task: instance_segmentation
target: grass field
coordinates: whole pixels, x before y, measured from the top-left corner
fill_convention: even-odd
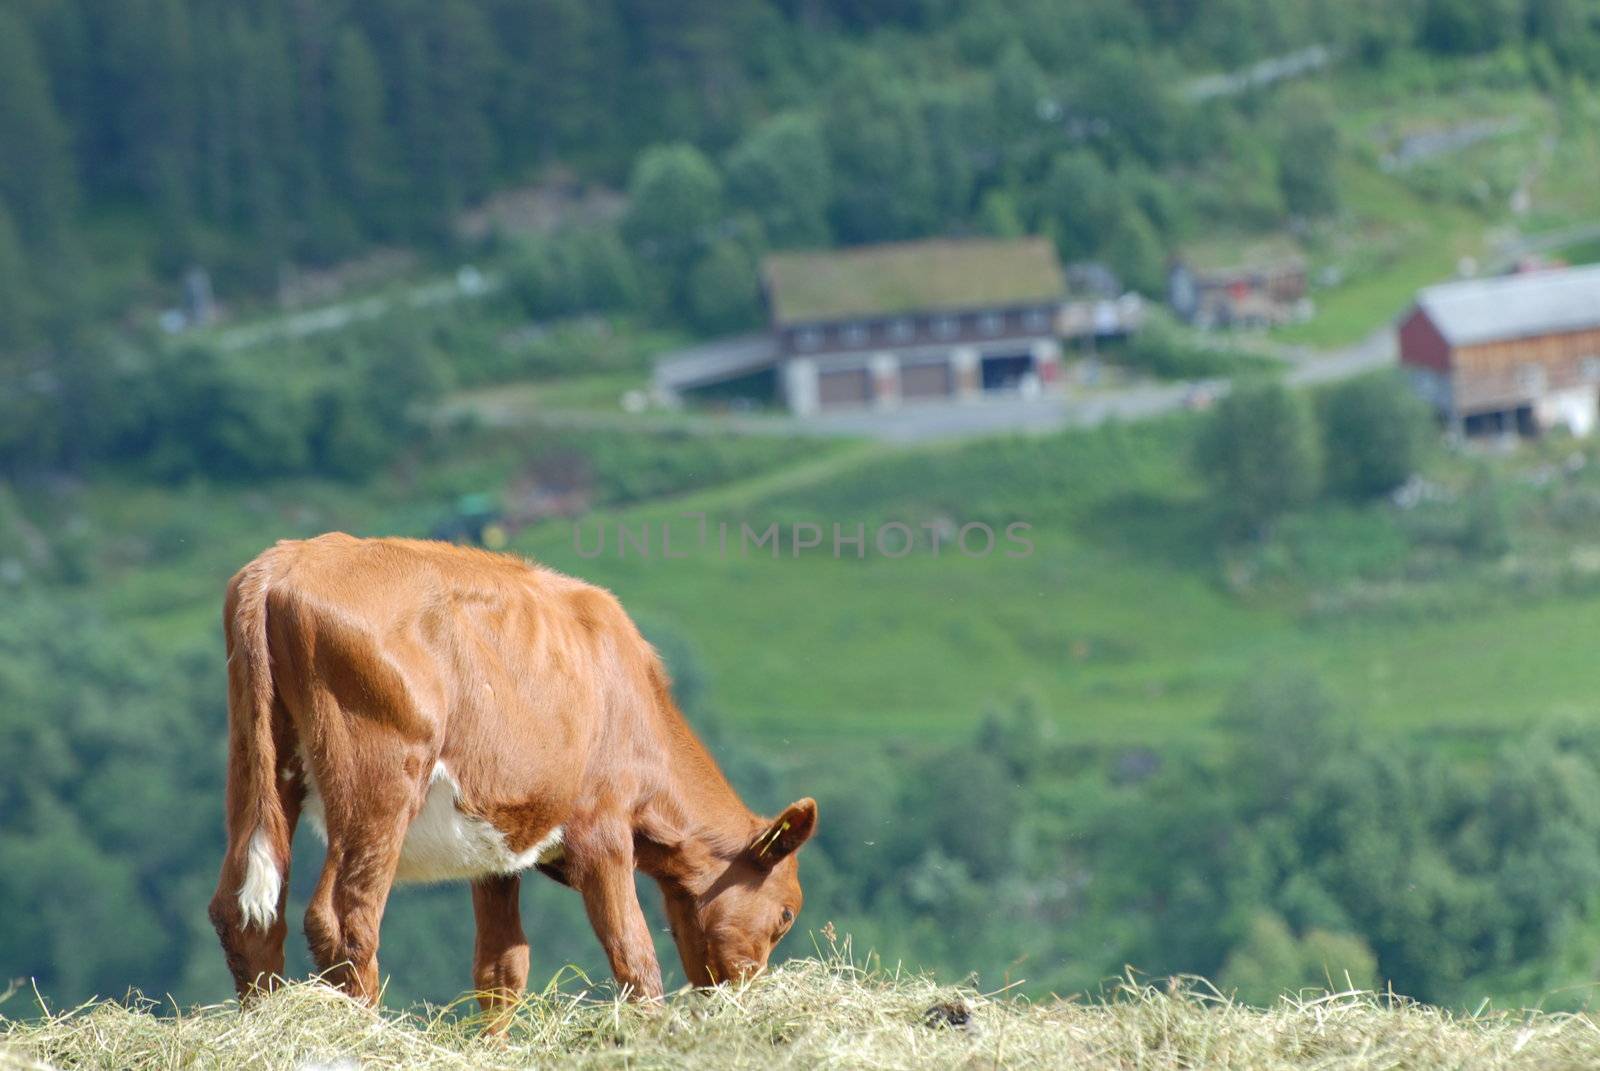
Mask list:
[[[1600,1035],[1589,1016],[1483,1012],[1469,1017],[1368,993],[1305,994],[1261,1011],[1237,1004],[1199,982],[1169,990],[1124,983],[1095,1001],[1047,1000],[1035,1003],[935,984],[921,977],[858,967],[837,956],[826,961],[797,959],[745,988],[674,995],[661,1007],[644,1009],[585,994],[576,984],[524,1000],[503,1038],[485,1036],[466,1008],[390,1013],[358,1007],[330,989],[306,983],[285,988],[243,1014],[228,1004],[182,1012],[154,1005],[99,1003],[34,1021],[0,1021],[0,1067],[8,1071],[48,1068],[419,1068],[821,1068],[946,1067],[1327,1069],[1539,1068],[1593,1066],[1600,1061]]]
[[[686,639],[705,661],[718,705],[734,722],[786,743],[825,742],[840,736],[957,736],[986,708],[1034,695],[1066,736],[1094,742],[1145,743],[1204,738],[1212,715],[1232,690],[1255,674],[1302,671],[1320,676],[1351,712],[1381,731],[1413,731],[1469,739],[1555,716],[1587,712],[1600,677],[1586,651],[1600,619],[1600,598],[1581,594],[1495,599],[1489,607],[1444,585],[1443,604],[1427,614],[1308,615],[1303,591],[1239,596],[1224,585],[1204,499],[1184,461],[1186,421],[1041,441],[1005,441],[930,452],[868,454],[843,473],[824,466],[806,483],[775,489],[770,476],[679,501],[537,530],[518,545],[538,559],[610,586],[637,615]],[[899,559],[847,546],[834,558],[831,525],[875,527],[893,518],[919,530],[924,522],[1031,523],[1032,555],[973,557],[924,547]],[[739,524],[758,532],[776,521],[785,537],[781,555],[739,549]],[[656,541],[653,557],[617,554],[616,525],[638,536],[648,523]],[[794,555],[792,534],[797,520],[819,525],[824,546]],[[680,560],[663,560],[659,546],[662,525],[670,524]],[[710,546],[693,549],[698,512],[709,517]],[[720,552],[717,525],[726,522],[731,532],[729,553]],[[592,559],[596,540],[602,525],[610,531],[605,553]]]
[[[1032,696],[1065,738],[1091,743],[1197,743],[1211,737],[1213,716],[1232,691],[1257,674],[1303,672],[1320,677],[1349,713],[1380,732],[1420,733],[1465,744],[1552,717],[1589,713],[1600,679],[1590,646],[1600,620],[1595,584],[1569,584],[1561,575],[1523,591],[1503,568],[1452,566],[1434,577],[1366,583],[1358,576],[1364,557],[1383,559],[1394,522],[1381,509],[1313,514],[1297,524],[1307,561],[1282,564],[1290,579],[1234,590],[1186,451],[1192,417],[1051,437],[903,450],[881,446],[766,442],[733,468],[695,440],[645,439],[628,450],[655,452],[660,472],[647,500],[527,530],[513,548],[613,589],[649,630],[670,633],[699,657],[720,715],[754,737],[802,749],[847,737],[952,739],[966,734],[985,709]],[[273,540],[338,528],[362,534],[423,534],[458,493],[514,478],[519,446],[436,459],[419,475],[389,478],[363,490],[311,481],[279,485],[270,494],[101,488],[84,496],[95,529],[125,534],[100,550],[91,585],[76,591],[102,616],[169,653],[217,643],[218,602],[227,575]],[[891,520],[907,524],[924,542],[905,557],[886,557],[873,544],[873,533]],[[986,557],[953,551],[954,530],[973,521],[989,525],[998,542]],[[740,524],[758,533],[777,523],[784,546],[740,551]],[[618,554],[618,525],[636,542],[648,524],[652,555]],[[793,554],[795,524],[815,524],[823,545]],[[863,558],[847,543],[833,556],[833,524],[847,537],[864,525]],[[1004,537],[1013,522],[1028,524],[1029,555]],[[925,523],[944,528],[939,556],[932,555]],[[671,526],[674,559],[661,556],[662,526]],[[695,547],[699,521],[708,518],[708,546]],[[718,523],[729,525],[729,550],[718,551]],[[1424,607],[1385,602],[1391,588]],[[608,538],[604,554],[591,554],[602,527]],[[1552,533],[1551,546],[1570,545],[1572,536]],[[1334,579],[1316,577],[1325,558]]]

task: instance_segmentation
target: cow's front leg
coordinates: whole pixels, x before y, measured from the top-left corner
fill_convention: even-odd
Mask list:
[[[509,1024],[511,1011],[524,989],[529,969],[529,949],[520,918],[520,877],[513,874],[489,877],[473,882],[471,887],[476,927],[473,977],[480,1005],[489,1018],[489,1030],[499,1033]]]
[[[616,980],[633,999],[648,1000],[660,998],[663,991],[661,974],[649,928],[636,894],[631,831],[621,829],[601,832],[574,846],[569,839],[567,877],[582,896],[589,919],[607,955]]]

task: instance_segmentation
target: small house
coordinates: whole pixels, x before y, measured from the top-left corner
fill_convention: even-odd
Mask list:
[[[1600,264],[1440,284],[1419,291],[1415,305],[1399,326],[1400,361],[1412,383],[1446,423],[1466,434],[1509,432],[1530,435],[1561,426],[1580,436],[1592,433],[1600,416]]]
[[[657,393],[726,392],[731,384],[777,397],[795,414],[981,398],[987,395],[1032,394],[1051,389],[1060,379],[1062,333],[1122,333],[1134,327],[1141,312],[1137,300],[1095,300],[1087,313],[1068,300],[1067,278],[1049,240],[1032,238],[913,241],[822,252],[777,253],[765,258],[761,276],[770,326],[761,334],[719,341],[669,355],[656,365]]]
[[[1175,315],[1184,322],[1200,328],[1271,327],[1303,319],[1308,312],[1308,285],[1306,263],[1299,256],[1282,256],[1223,266],[1207,266],[1193,259],[1177,259],[1170,265],[1167,278],[1168,302]]]

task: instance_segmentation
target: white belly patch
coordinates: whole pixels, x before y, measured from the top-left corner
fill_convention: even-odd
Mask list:
[[[465,814],[458,808],[459,786],[442,761],[434,765],[423,806],[407,830],[396,874],[397,881],[424,883],[472,879],[520,872],[538,863],[558,861],[563,855],[563,828],[558,826],[524,852],[512,852],[502,831],[484,819]],[[325,810],[314,780],[307,769],[303,813],[322,840],[327,843]]]

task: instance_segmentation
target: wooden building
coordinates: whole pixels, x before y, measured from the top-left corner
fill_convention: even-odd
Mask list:
[[[1531,434],[1561,426],[1580,436],[1592,433],[1600,416],[1600,264],[1440,284],[1423,290],[1399,328],[1400,360],[1415,387],[1449,425],[1465,433],[1508,432]]]
[[[1043,239],[909,242],[832,252],[776,254],[767,259],[763,274],[773,330],[784,365],[784,394],[792,411],[802,414],[825,409],[973,395],[983,391],[1029,390],[1052,384],[1058,377],[1060,350],[1054,334],[1067,286],[1052,244]]]
[[[1294,322],[1308,315],[1308,283],[1305,261],[1296,255],[1282,255],[1229,265],[1205,265],[1192,258],[1178,258],[1169,266],[1167,284],[1169,306],[1183,322],[1202,328],[1269,327]]]
[[[833,251],[773,254],[763,264],[762,282],[770,318],[767,333],[716,342],[670,355],[656,365],[657,393],[669,395],[741,385],[754,393],[767,388],[797,414],[865,407],[889,408],[933,400],[966,400],[1001,394],[1033,394],[1051,389],[1061,377],[1061,333],[1123,333],[1135,326],[1142,310],[1137,301],[1097,301],[1088,313],[1067,300],[1067,281],[1051,243],[1043,239],[974,239],[906,242]]]

